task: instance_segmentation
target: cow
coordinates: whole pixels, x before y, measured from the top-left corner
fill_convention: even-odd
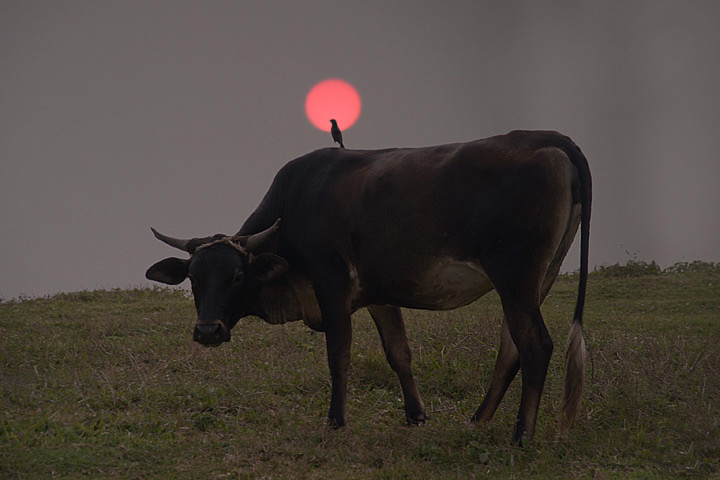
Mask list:
[[[395,148],[380,150],[321,149],[290,161],[278,172],[264,198],[236,234],[187,239],[171,238],[152,229],[157,239],[190,254],[189,258],[166,258],[147,269],[146,278],[174,286],[189,278],[198,316],[192,338],[203,345],[216,346],[231,339],[231,330],[243,316],[256,316],[273,325],[302,319],[310,329],[324,332],[332,387],[328,419],[332,427],[342,427],[347,423],[346,399],[352,330],[351,314],[366,307],[377,327],[387,360],[399,378],[407,423],[422,424],[428,417],[412,373],[410,349],[401,309],[451,310],[469,304],[495,288],[501,300],[504,316],[495,368],[485,397],[471,421],[489,422],[516,373],[522,369],[522,391],[513,440],[533,439],[540,399],[554,345],[539,310],[580,227],[580,268],[578,294],[565,353],[564,389],[559,431],[564,436],[577,414],[584,382],[585,356],[582,321],[587,281],[591,196],[591,175],[586,157],[571,139],[553,131],[513,131],[507,134],[469,142],[418,148]]]

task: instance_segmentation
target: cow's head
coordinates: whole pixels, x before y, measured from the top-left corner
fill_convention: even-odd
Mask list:
[[[171,246],[190,253],[190,259],[167,258],[151,266],[146,273],[146,278],[171,285],[177,285],[189,277],[198,316],[193,336],[194,340],[204,345],[215,346],[230,340],[230,331],[240,318],[249,315],[263,285],[288,270],[288,263],[279,256],[268,253],[253,254],[253,250],[269,240],[279,228],[279,218],[273,226],[262,232],[247,236],[227,236],[221,235],[185,240],[168,237],[152,229],[156,238]]]

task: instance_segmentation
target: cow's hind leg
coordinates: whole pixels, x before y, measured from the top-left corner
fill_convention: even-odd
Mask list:
[[[532,439],[534,435],[537,416],[540,401],[553,348],[553,342],[544,324],[539,307],[528,310],[513,306],[506,307],[509,330],[519,352],[522,377],[522,389],[520,407],[518,412],[517,421],[513,437],[514,441],[520,441],[524,438]]]
[[[492,379],[490,385],[482,403],[473,416],[471,421],[476,422],[489,422],[492,418],[507,389],[516,375],[520,367],[520,357],[517,349],[511,337],[505,320],[502,326],[500,346]]]
[[[488,419],[492,409],[499,401],[501,390],[509,384],[519,365],[522,377],[521,397],[513,439],[520,443],[523,438],[532,439],[534,435],[539,405],[553,348],[553,343],[542,318],[539,305],[545,269],[527,267],[524,271],[495,278],[494,283],[501,300],[505,318],[498,362],[502,366],[496,374],[499,378],[499,383],[490,387],[492,397],[486,400],[487,404],[485,408],[481,407],[475,415],[481,419]],[[518,354],[514,357],[511,342],[515,347]],[[528,260],[524,266],[532,265]]]
[[[398,376],[404,396],[406,417],[408,424],[415,425],[424,423],[427,418],[423,402],[418,391],[411,369],[412,355],[409,345],[401,309],[396,307],[390,307],[370,306],[368,310],[376,324],[388,362]]]

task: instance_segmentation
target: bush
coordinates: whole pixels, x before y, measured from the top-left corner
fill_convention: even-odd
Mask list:
[[[703,273],[707,274],[720,272],[720,263],[695,261],[691,262],[680,262],[673,265],[664,270],[664,272],[669,273],[689,274],[690,273]]]
[[[654,260],[649,263],[642,261],[629,260],[626,265],[621,265],[617,263],[613,265],[596,267],[595,272],[598,276],[606,278],[613,277],[617,278],[638,277],[648,275],[657,275],[662,273],[662,269],[657,264]]]

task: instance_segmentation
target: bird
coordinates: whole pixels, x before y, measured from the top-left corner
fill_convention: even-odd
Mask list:
[[[343,142],[341,130],[339,128],[335,119],[331,119],[330,122],[332,123],[331,132],[334,143],[336,143],[335,142],[340,144],[340,148],[345,148]]]

